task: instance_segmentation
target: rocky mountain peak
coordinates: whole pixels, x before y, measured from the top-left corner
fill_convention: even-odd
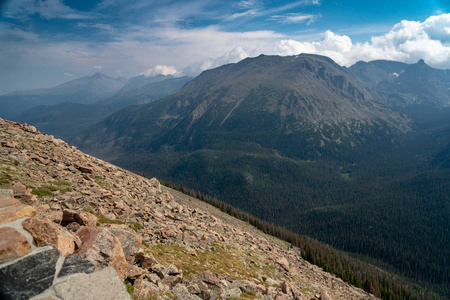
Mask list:
[[[373,296],[349,285],[303,260],[300,255],[300,250],[272,237],[267,236],[246,223],[232,218],[198,200],[164,187],[155,179],[145,178],[83,153],[61,140],[37,131],[34,127],[0,119],[0,237],[3,242],[0,247],[0,293],[7,298],[51,298],[70,299],[74,292],[86,299],[128,299],[123,279],[135,298],[155,297],[159,299],[200,299],[246,297],[250,295],[256,299],[309,299],[313,297],[324,299],[373,299]]]

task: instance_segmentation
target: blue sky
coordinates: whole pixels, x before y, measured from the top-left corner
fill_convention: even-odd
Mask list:
[[[450,14],[449,0],[370,1],[354,0],[310,0],[288,1],[246,0],[237,1],[227,0],[183,0],[2,0],[0,6],[0,95],[14,90],[53,86],[78,77],[101,72],[113,77],[122,76],[129,78],[141,74],[149,76],[158,74],[195,75],[203,70],[261,54],[294,55],[303,52],[316,53],[329,56],[341,65],[349,66],[359,60],[386,59],[403,61],[411,63],[423,58],[430,65],[440,68],[450,68]]]

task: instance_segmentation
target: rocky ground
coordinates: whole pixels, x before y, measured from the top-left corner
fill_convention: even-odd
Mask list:
[[[0,119],[0,229],[0,294],[7,299],[151,299],[373,299],[372,295],[351,286],[303,260],[298,249],[259,231],[244,222],[239,221],[200,201],[160,185],[156,179],[145,178],[85,154],[61,140],[37,131],[33,126],[19,124]]]

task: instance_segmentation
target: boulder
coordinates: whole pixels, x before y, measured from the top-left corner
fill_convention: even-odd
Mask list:
[[[280,257],[277,261],[277,262],[287,273],[289,270],[289,266],[290,268],[288,260],[284,257]]]
[[[22,224],[24,229],[31,233],[37,246],[40,247],[48,245],[52,246],[61,252],[63,256],[74,252],[76,243],[75,242],[78,238],[72,233],[61,226],[50,221],[47,221],[36,218],[31,218],[26,220]]]
[[[21,234],[14,229],[9,227],[0,228],[0,263],[3,263],[14,260],[18,258],[22,257],[27,254],[31,251],[30,247],[26,238]]]
[[[70,254],[66,256],[66,257],[58,275],[58,277],[61,277],[77,273],[90,273],[94,272],[95,267],[93,263],[87,260],[82,259],[81,257],[75,254]]]
[[[322,291],[320,294],[320,298],[318,299],[323,300],[331,300],[331,299],[327,292],[326,291]]]
[[[100,271],[89,274],[85,274],[54,285],[53,288],[55,290],[56,296],[62,299],[81,300],[95,300],[99,299],[120,300],[130,299],[130,296],[127,292],[125,286],[112,267],[107,267]]]
[[[62,222],[63,226],[73,222],[75,222],[81,225],[86,226],[96,226],[98,220],[96,216],[87,212],[82,211],[78,210],[73,210],[67,209],[63,211]]]
[[[0,269],[0,295],[7,299],[28,299],[41,293],[52,285],[56,270],[56,263],[61,254],[55,249],[43,251],[25,257],[13,264],[8,265]]]
[[[128,265],[120,242],[107,228],[95,228],[86,226],[79,229],[77,233],[83,243],[76,253],[83,258],[93,262],[97,270],[100,270],[110,265],[113,266],[120,278],[124,279],[126,270]]]
[[[147,268],[151,266],[154,262],[153,258],[149,256],[142,252],[138,252],[135,256],[135,263],[137,264],[142,268]]]
[[[172,293],[180,299],[187,300],[201,300],[201,298],[195,295],[190,294],[187,288],[187,287],[182,284],[178,284],[172,289]]]
[[[0,225],[4,224],[26,217],[34,217],[36,214],[36,210],[32,206],[21,204],[20,201],[7,195],[0,195]]]
[[[142,237],[126,225],[111,225],[107,228],[117,237],[121,244],[124,252],[125,253],[125,257],[128,263],[132,265],[135,260],[136,253],[140,250],[142,243]]]
[[[146,280],[144,276],[142,276],[135,280],[133,287],[134,291],[133,295],[139,298],[144,299],[153,295],[157,295],[165,292],[169,290],[170,289],[166,286],[161,284],[162,285],[157,285]]]
[[[232,282],[230,286],[230,289],[234,288],[238,288],[243,292],[255,294],[259,292],[261,292],[261,290],[258,286],[258,285],[253,282],[246,280],[236,280]]]

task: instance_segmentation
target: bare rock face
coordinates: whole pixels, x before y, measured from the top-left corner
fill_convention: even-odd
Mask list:
[[[71,210],[67,209],[63,211],[63,215],[62,220],[63,224],[68,224],[74,222],[75,222],[81,225],[88,226],[96,226],[96,224],[98,220],[96,216],[87,212],[76,210]]]
[[[123,280],[127,267],[127,262],[120,241],[106,228],[100,228],[82,227],[77,233],[83,243],[77,253],[79,255],[83,258],[93,262],[97,270],[103,269],[109,265],[113,266],[119,275]]]
[[[26,238],[14,229],[9,227],[0,228],[0,263],[4,263],[21,257],[27,254],[31,251]]]
[[[37,218],[32,218],[25,220],[22,224],[24,229],[31,233],[34,239],[37,246],[40,247],[48,245],[52,246],[61,252],[63,256],[74,252],[76,243],[75,242],[77,238],[76,236],[59,225],[49,221],[41,220]]]

